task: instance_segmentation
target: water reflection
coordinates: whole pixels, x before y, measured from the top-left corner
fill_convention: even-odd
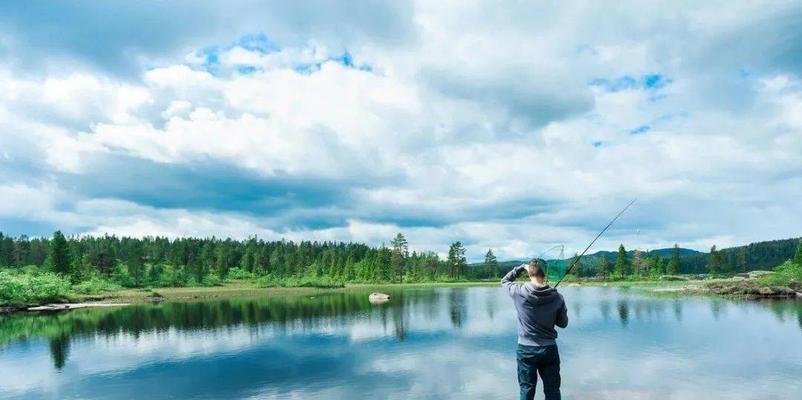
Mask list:
[[[723,314],[721,313],[726,313],[726,302],[722,300],[717,299],[710,301],[710,307],[712,315],[717,322]]]
[[[456,289],[452,289],[449,293],[449,312],[452,324],[454,328],[458,328],[462,327],[466,312],[466,302],[465,297],[467,292],[464,290]]]
[[[627,326],[629,322],[629,303],[625,300],[619,300],[617,306],[618,313],[620,322],[622,326]]]
[[[128,398],[134,390],[142,398],[433,398],[446,399],[469,398],[498,399],[515,397],[515,312],[507,294],[497,288],[443,288],[392,291],[390,303],[371,305],[366,293],[342,293],[313,297],[286,297],[145,305],[113,309],[86,309],[62,314],[0,316],[0,398]],[[559,334],[564,367],[565,398],[623,398],[791,398],[802,389],[797,377],[802,375],[802,302],[797,301],[737,302],[699,298],[653,298],[614,288],[567,288],[562,291],[570,308],[570,326]],[[758,352],[737,351],[757,341],[762,343]],[[772,385],[749,385],[769,381]]]
[[[682,320],[682,303],[679,299],[675,299],[672,304],[675,318],[677,322],[681,322]]]
[[[611,306],[609,301],[607,300],[601,300],[599,303],[600,312],[605,322],[609,321],[609,319],[611,311]]]
[[[68,335],[60,335],[50,340],[50,350],[53,361],[54,366],[57,370],[61,370],[64,367],[69,351],[70,344]]]

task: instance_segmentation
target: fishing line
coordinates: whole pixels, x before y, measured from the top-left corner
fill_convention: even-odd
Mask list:
[[[619,212],[590,243],[585,249],[572,263],[568,268],[563,276],[554,286],[555,289],[562,281],[571,271],[577,264],[580,260],[596,241],[605,233],[607,229],[611,227],[614,222],[635,203],[637,199],[633,199],[630,203]]]

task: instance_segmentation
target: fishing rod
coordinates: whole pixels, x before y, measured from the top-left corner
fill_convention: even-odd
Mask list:
[[[554,286],[555,289],[579,262],[579,261],[591,247],[612,225],[615,221],[635,203],[637,199],[633,199],[630,203],[619,212],[590,243],[585,249],[572,263],[566,271],[562,278],[561,277]]]

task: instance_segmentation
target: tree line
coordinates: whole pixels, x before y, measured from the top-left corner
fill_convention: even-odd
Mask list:
[[[258,277],[267,276],[274,279],[296,277],[325,278],[342,282],[414,282],[474,279],[484,278],[483,273],[468,273],[464,244],[458,241],[450,245],[447,258],[442,260],[435,252],[409,252],[407,239],[400,233],[393,238],[389,247],[384,246],[372,247],[358,243],[303,241],[267,241],[254,237],[242,240],[211,238],[119,237],[113,235],[68,237],[58,231],[50,238],[9,237],[0,233],[0,267],[23,268],[33,266],[67,276],[75,283],[95,277],[108,278],[125,287],[158,286],[179,286],[218,283],[228,278]]]
[[[74,283],[96,278],[105,278],[126,287],[161,286],[214,285],[228,279],[268,277],[274,279],[302,277],[340,282],[412,282],[496,279],[510,263],[499,263],[492,249],[488,249],[483,263],[468,266],[465,246],[459,241],[451,243],[445,260],[433,252],[409,251],[407,239],[399,232],[387,246],[373,247],[358,243],[303,241],[267,241],[254,237],[243,240],[213,238],[119,237],[113,235],[68,237],[58,231],[50,238],[9,237],[0,233],[0,267],[24,269],[30,266],[67,276]],[[713,246],[710,252],[682,256],[680,247],[675,245],[667,258],[664,252],[627,251],[622,243],[616,253],[602,252],[598,255],[584,259],[575,269],[574,275],[585,278],[620,279],[631,277],[649,278],[665,275],[708,273],[727,274],[772,268],[793,257],[800,245],[800,239],[790,239],[758,243],[720,250]],[[565,266],[570,265],[572,259],[550,261]]]
[[[622,243],[617,252],[611,256],[604,254],[590,258],[576,267],[576,275],[580,277],[595,277],[605,279],[617,279],[633,277],[657,277],[662,275],[699,274],[724,275],[749,272],[756,270],[770,270],[790,259],[802,259],[802,239],[788,239],[753,243],[748,245],[724,249],[719,249],[714,244],[709,253],[697,253],[683,256],[678,245],[673,246],[670,256],[666,257],[657,252],[646,252],[638,250],[627,251]],[[570,265],[571,259],[566,262]]]

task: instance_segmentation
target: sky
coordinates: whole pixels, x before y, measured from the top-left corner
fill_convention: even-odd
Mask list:
[[[640,2],[400,1],[234,1],[223,2],[33,1],[8,3],[0,15],[0,231],[8,235],[48,236],[58,229],[72,235],[184,236],[355,241],[380,246],[401,231],[414,249],[445,253],[451,241],[463,241],[471,260],[479,260],[490,247],[502,259],[530,257],[561,243],[568,253],[579,252],[631,198],[639,201],[599,242],[596,249],[614,249],[619,244],[645,250],[678,245],[699,250],[802,235],[802,3],[777,1]]]

